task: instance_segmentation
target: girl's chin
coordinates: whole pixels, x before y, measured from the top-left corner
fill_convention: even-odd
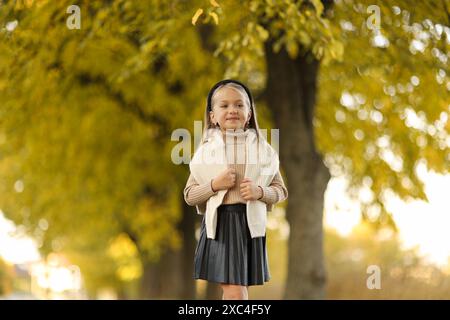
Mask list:
[[[244,129],[243,126],[239,125],[225,125],[224,128],[225,130],[229,129],[231,130]]]

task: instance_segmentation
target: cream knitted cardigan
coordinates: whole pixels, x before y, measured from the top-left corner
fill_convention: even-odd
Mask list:
[[[210,181],[218,175],[228,167],[225,151],[225,144],[222,133],[219,129],[209,129],[206,135],[206,139],[199,147],[190,163],[190,170],[197,182],[201,184]],[[270,146],[264,138],[258,138],[254,130],[249,129],[246,145],[247,149],[245,163],[245,177],[249,177],[257,185],[264,186],[268,186],[272,181],[279,169],[279,160],[278,155],[274,149]],[[252,238],[264,236],[266,231],[267,213],[267,207],[264,202],[257,200],[253,200],[246,203],[246,210],[248,226]],[[206,204],[206,212],[202,212],[199,205],[196,206],[198,214],[205,214],[205,221],[207,238],[215,239],[217,222],[217,209],[221,204],[227,190],[220,190],[209,198]]]

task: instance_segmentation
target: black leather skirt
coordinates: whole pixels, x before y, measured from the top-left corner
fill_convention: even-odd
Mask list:
[[[246,210],[246,205],[241,203],[229,205],[221,205],[218,209],[216,239],[208,239],[206,234],[205,217],[202,222],[200,236],[195,252],[194,265],[194,279],[201,279],[219,283],[232,284],[247,286],[257,285],[261,285],[270,280],[266,244],[266,237],[251,238],[250,232],[248,228]]]

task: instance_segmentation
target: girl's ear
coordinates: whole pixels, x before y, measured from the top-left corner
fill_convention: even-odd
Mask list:
[[[210,122],[213,124],[215,124],[215,120],[214,113],[215,112],[211,111],[209,113],[210,118]]]

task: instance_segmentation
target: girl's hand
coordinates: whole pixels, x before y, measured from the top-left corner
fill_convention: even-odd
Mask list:
[[[246,200],[257,200],[261,198],[262,196],[262,189],[258,186],[252,182],[253,181],[249,178],[244,178],[241,183],[240,186],[240,193],[242,197]]]
[[[236,177],[236,170],[233,168],[228,168],[225,170],[215,178],[212,180],[211,185],[214,192],[218,191],[219,190],[226,190],[234,186],[235,185]]]

